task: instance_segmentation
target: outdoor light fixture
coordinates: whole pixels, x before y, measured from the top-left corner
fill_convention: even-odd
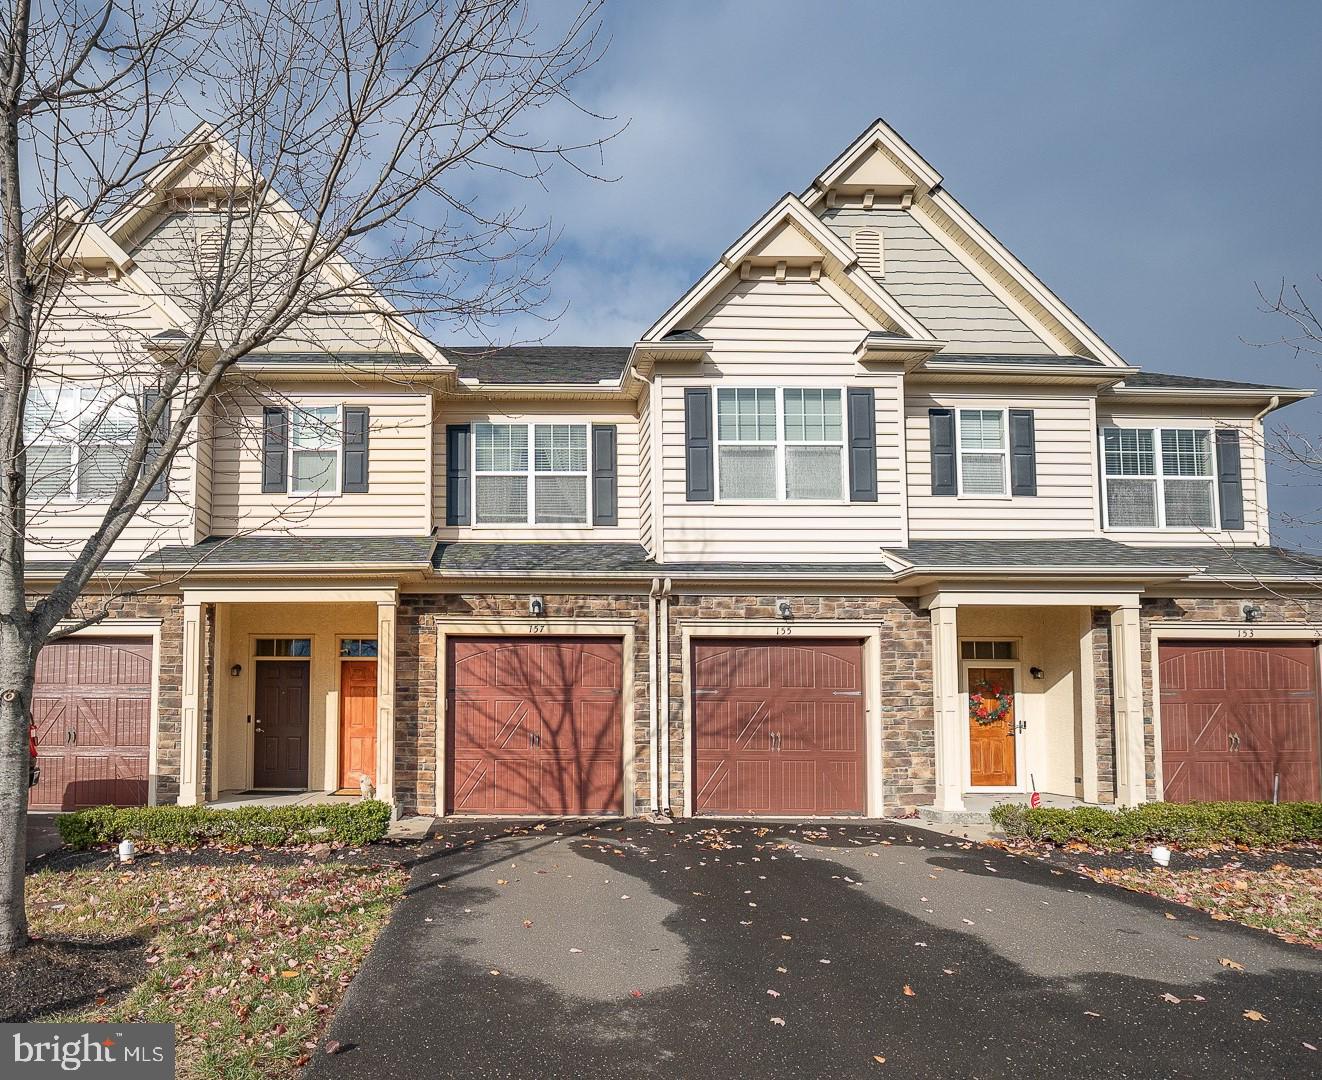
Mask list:
[[[790,602],[786,599],[782,599],[777,600],[776,605],[777,614],[783,619],[789,620],[792,615],[792,610]]]
[[[545,607],[543,598],[539,596],[532,596],[529,600],[529,612],[531,617],[538,618],[543,616],[545,611]]]
[[[242,672],[242,668],[241,664],[235,663],[230,667],[230,673],[232,677],[236,677],[240,676]]]
[[[1242,609],[1243,616],[1247,622],[1255,622],[1261,620],[1264,616],[1264,611],[1262,607],[1251,604],[1245,604]]]
[[[1040,680],[1044,678],[1044,671],[1041,667],[1033,666],[1029,668],[1029,673],[1032,678],[1036,680]]]

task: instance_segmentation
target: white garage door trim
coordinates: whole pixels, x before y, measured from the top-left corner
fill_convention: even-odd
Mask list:
[[[148,789],[147,805],[154,806],[158,804],[158,770],[157,763],[159,720],[160,666],[160,643],[162,620],[121,620],[107,621],[73,631],[65,638],[149,638],[151,642],[151,663],[149,717]],[[67,621],[57,624],[57,630],[71,624]]]
[[[883,816],[885,800],[882,765],[880,678],[881,630],[876,622],[837,620],[824,621],[792,620],[721,620],[679,619],[678,624],[681,636],[684,767],[684,816],[693,818],[693,788],[692,643],[694,639],[745,638],[769,639],[791,645],[796,638],[861,640],[863,650],[866,750],[867,816],[874,819]]]
[[[1163,641],[1204,640],[1218,640],[1230,643],[1258,641],[1322,641],[1322,629],[1294,624],[1256,622],[1252,623],[1218,622],[1187,623],[1171,620],[1151,622],[1148,663],[1151,676],[1151,712],[1153,723],[1155,792],[1159,801],[1165,789],[1160,704],[1160,647]],[[1243,603],[1252,603],[1254,598],[1246,593]]]
[[[635,768],[634,665],[635,621],[626,619],[545,619],[508,617],[487,619],[442,616],[437,619],[437,648],[435,657],[437,677],[436,719],[435,814],[442,817],[448,801],[446,782],[447,767],[446,716],[448,661],[448,643],[450,638],[525,636],[529,638],[570,636],[621,640],[623,656],[621,708],[623,782],[622,801],[624,817],[635,815]]]

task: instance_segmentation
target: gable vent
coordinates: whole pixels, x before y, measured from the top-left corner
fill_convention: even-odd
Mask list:
[[[858,257],[860,266],[873,277],[881,278],[884,273],[882,238],[880,230],[869,228],[853,229],[851,239],[853,248]]]

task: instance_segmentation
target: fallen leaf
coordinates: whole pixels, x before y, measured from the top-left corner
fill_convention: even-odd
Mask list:
[[[1317,1051],[1317,1047],[1312,1044],[1307,1042],[1303,1042],[1302,1045],[1307,1049],[1311,1051]]]
[[[1256,1022],[1270,1022],[1265,1015],[1256,1010],[1250,1009],[1243,1012],[1243,1017],[1248,1020]]]
[[[497,879],[496,883],[500,886],[504,886],[509,884],[508,879]]]
[[[577,954],[582,953],[583,950],[576,948],[569,948],[569,952],[573,954]]]
[[[1162,995],[1162,1000],[1172,1004],[1180,1004],[1182,999],[1168,992]]]
[[[1219,961],[1220,965],[1231,970],[1238,971],[1244,971],[1245,969],[1243,965],[1231,959],[1222,957]]]
[[[777,1017],[771,1017],[770,1022],[778,1026],[784,1027],[786,1023],[785,1018]]]
[[[883,1064],[886,1062],[886,1058],[881,1055],[874,1055],[873,1060],[879,1064]]]
[[[1189,934],[1185,936],[1189,940],[1195,941],[1200,940],[1199,935]]]
[[[643,997],[643,992],[639,989],[632,989],[629,993],[631,997],[637,999]]]
[[[329,1055],[335,1055],[340,1053],[344,1048],[342,1044],[337,1040],[330,1040],[325,1043],[323,1048],[325,1053]]]
[[[916,993],[909,984],[905,984],[902,991],[903,995],[908,997],[912,997],[916,996]]]
[[[1092,1011],[1085,1011],[1084,1015],[1096,1018],[1100,1018],[1102,1014]]]
[[[944,974],[953,976],[955,974],[954,970],[950,969],[946,969],[942,968]]]
[[[1165,913],[1165,918],[1169,920],[1176,921],[1176,916],[1168,912],[1169,913]]]
[[[777,998],[781,996],[781,994],[779,991],[772,989],[768,989],[766,992],[768,996],[772,996],[773,998]]]
[[[502,973],[497,969],[490,969],[489,974],[493,976],[498,976]]]
[[[281,973],[281,977],[285,979],[290,979],[297,978],[299,974],[297,971],[291,970],[283,970]]]

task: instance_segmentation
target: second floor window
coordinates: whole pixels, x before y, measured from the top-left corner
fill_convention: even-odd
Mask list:
[[[306,406],[292,409],[290,415],[291,428],[290,455],[291,491],[296,494],[334,494],[338,492],[340,472],[340,457],[343,441],[342,413],[338,405],[323,406]]]
[[[1205,429],[1104,428],[1102,434],[1104,501],[1107,527],[1111,529],[1192,528],[1214,528],[1216,521],[1213,456],[1211,432]]]
[[[474,425],[474,470],[476,524],[587,524],[589,520],[588,487],[589,460],[587,424],[507,424],[479,423]]]
[[[29,389],[24,418],[24,440],[27,447],[27,494],[30,501],[67,498],[91,501],[110,499],[126,472],[137,429],[138,416],[135,400],[124,393],[63,383],[33,384]]]
[[[964,495],[1003,496],[1007,491],[1007,456],[1006,415],[1004,410],[960,409],[958,413],[959,469],[959,492]]]
[[[721,500],[773,500],[839,501],[843,496],[844,441],[841,390],[824,388],[739,388],[717,389],[717,489]]]

